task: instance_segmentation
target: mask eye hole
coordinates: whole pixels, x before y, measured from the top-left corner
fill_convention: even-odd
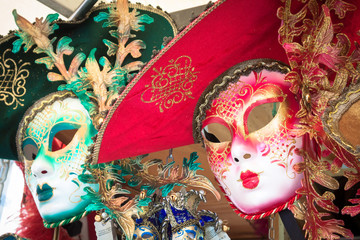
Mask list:
[[[75,135],[80,127],[79,125],[66,123],[60,123],[62,124],[58,124],[53,127],[50,133],[49,140],[49,151],[55,152],[64,148],[72,141]]]
[[[52,142],[51,151],[54,152],[64,148],[70,143],[78,130],[79,129],[72,129],[70,130],[63,130],[58,132],[54,137]]]
[[[187,234],[190,239],[195,239],[197,234],[196,233],[195,231],[191,230],[185,230]]]
[[[209,142],[216,143],[228,142],[232,141],[232,135],[230,130],[229,129],[229,128],[222,124],[218,123],[211,123],[207,125],[202,129],[202,134],[204,138],[208,140]]]
[[[262,104],[256,106],[252,109],[251,110],[246,120],[246,126],[247,134],[249,134],[258,130],[264,127],[270,123],[275,117],[279,109],[280,103],[282,102],[270,102]]]
[[[149,239],[154,237],[152,233],[148,232],[144,233],[141,235],[142,239]]]
[[[29,161],[35,160],[36,157],[38,153],[38,148],[35,142],[31,139],[25,139],[23,143],[23,153],[26,160],[31,160]]]

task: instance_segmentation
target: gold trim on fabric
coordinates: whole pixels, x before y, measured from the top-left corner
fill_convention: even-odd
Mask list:
[[[88,215],[92,211],[84,211],[83,213],[73,217],[66,219],[63,220],[59,222],[48,222],[43,219],[43,223],[45,228],[53,228],[66,225],[81,219],[82,218]]]
[[[14,34],[13,32],[10,32],[8,35],[4,36],[1,37],[1,34],[0,37],[0,44],[2,44],[7,41],[16,36]]]
[[[187,100],[187,98],[193,98],[191,89],[193,88],[193,83],[197,80],[197,76],[198,72],[195,72],[195,70],[191,65],[192,61],[189,56],[179,56],[175,61],[172,59],[170,60],[168,65],[159,69],[153,68],[154,73],[155,74],[151,76],[153,80],[152,80],[151,84],[145,85],[146,89],[141,96],[141,101],[145,103],[154,103],[159,106],[159,110],[161,113],[179,103]]]
[[[21,60],[18,62],[11,58],[7,58],[6,54],[12,50],[7,48],[0,57],[0,102],[2,102],[7,106],[11,107],[16,110],[18,106],[24,106],[23,101],[25,100],[22,98],[26,93],[26,89],[25,87],[26,81],[30,74],[28,69],[24,67],[31,64],[28,62],[22,62]]]
[[[112,116],[117,108],[122,102],[127,95],[136,84],[147,71],[176,43],[186,34],[192,30],[195,26],[219,6],[227,0],[221,0],[216,2],[212,7],[202,14],[187,27],[174,38],[168,45],[166,45],[164,49],[152,59],[150,61],[144,68],[141,72],[137,74],[133,81],[128,84],[125,89],[119,97],[112,108],[111,108],[100,129],[96,140],[94,144],[94,151],[92,155],[92,164],[97,164],[99,155],[101,142],[108,123],[112,117]]]

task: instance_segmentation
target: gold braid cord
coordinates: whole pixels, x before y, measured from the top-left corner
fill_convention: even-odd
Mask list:
[[[356,70],[359,60],[359,50],[355,44],[355,51],[349,52],[352,46],[349,39],[341,30],[344,25],[340,23],[334,24],[333,22],[346,21],[347,12],[356,10],[355,6],[342,0],[328,0],[324,1],[310,0],[297,1],[285,0],[283,6],[278,9],[278,17],[283,21],[279,31],[279,40],[285,50],[288,57],[291,70],[284,79],[292,83],[291,91],[299,97],[301,108],[296,115],[300,120],[295,133],[299,136],[307,134],[315,143],[307,141],[302,152],[304,158],[302,187],[297,192],[306,197],[306,201],[293,205],[291,209],[296,217],[305,221],[304,228],[308,239],[337,239],[341,236],[348,238],[353,238],[352,232],[344,227],[344,221],[331,218],[331,212],[338,213],[340,209],[334,205],[335,195],[330,191],[326,191],[321,195],[316,189],[315,182],[330,190],[335,190],[339,188],[339,183],[331,174],[339,171],[343,164],[352,169],[352,171],[345,171],[343,175],[349,179],[344,190],[351,189],[360,179],[360,165],[356,158],[325,134],[321,118],[330,101],[339,97],[346,87],[357,83],[360,73]],[[360,205],[344,207],[341,214],[357,215],[360,211]],[[334,160],[330,162],[321,158],[321,149],[329,150],[336,156]],[[360,204],[360,199],[350,199],[351,204]]]

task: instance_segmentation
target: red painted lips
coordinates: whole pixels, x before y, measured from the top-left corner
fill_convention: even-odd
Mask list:
[[[253,189],[257,187],[259,183],[259,179],[258,174],[253,172],[249,170],[246,171],[241,173],[239,182],[240,181],[242,181],[243,187],[249,189]]]

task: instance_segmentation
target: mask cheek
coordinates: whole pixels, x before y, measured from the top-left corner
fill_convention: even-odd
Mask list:
[[[295,179],[300,171],[296,171],[303,161],[302,157],[298,154],[300,148],[301,149],[303,145],[303,138],[294,138],[287,135],[286,139],[282,136],[277,136],[276,138],[268,140],[267,144],[269,147],[269,152],[266,157],[270,160],[269,163],[269,167],[273,167],[275,166],[278,168],[283,169],[284,172],[289,179]]]
[[[205,146],[207,153],[208,157],[208,161],[212,171],[214,174],[218,179],[222,179],[223,176],[225,172],[229,171],[229,166],[231,166],[231,162],[227,159],[231,151],[231,142],[213,143],[206,140],[204,140]]]
[[[88,155],[87,147],[84,142],[84,139],[80,139],[79,141],[75,141],[64,151],[61,150],[57,152],[52,153],[54,160],[55,167],[57,176],[66,180],[68,180],[71,174],[80,174],[82,171],[82,164],[84,164],[86,160],[86,156]]]

